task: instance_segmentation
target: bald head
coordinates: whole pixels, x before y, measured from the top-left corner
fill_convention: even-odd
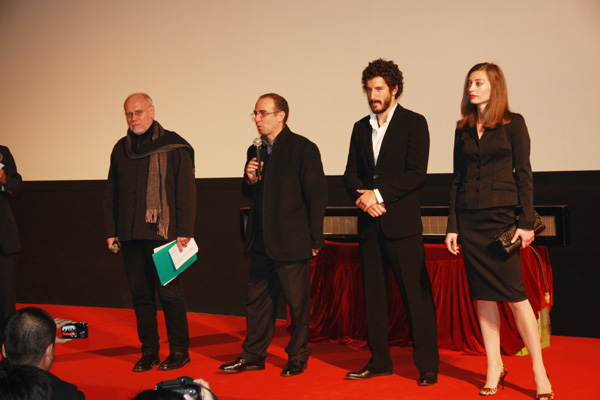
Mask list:
[[[140,97],[140,96],[147,100],[147,101],[150,105],[154,105],[153,104],[152,98],[147,94],[142,92],[137,92],[129,95],[126,99],[124,103],[124,106],[131,98],[136,97]]]

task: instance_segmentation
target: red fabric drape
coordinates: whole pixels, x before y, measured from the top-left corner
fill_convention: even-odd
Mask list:
[[[311,261],[311,308],[310,341],[335,341],[357,347],[365,346],[367,337],[363,286],[357,244],[328,242],[323,250]],[[425,245],[426,263],[431,280],[437,316],[439,347],[442,348],[477,353],[485,352],[477,320],[475,305],[469,295],[463,259],[447,252],[444,245]],[[388,294],[389,328],[389,340],[392,345],[405,346],[412,345],[401,295],[391,273]],[[521,250],[522,272],[527,294],[534,310],[540,310],[546,306],[541,278],[537,263],[530,249]],[[513,354],[523,348],[523,343],[518,335],[514,319],[507,304],[499,304],[501,320],[501,345],[504,353]],[[541,258],[549,291],[552,296],[552,274],[547,249],[542,246],[535,246]]]

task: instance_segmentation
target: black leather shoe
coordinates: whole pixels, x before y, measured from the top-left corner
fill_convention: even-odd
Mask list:
[[[182,367],[190,362],[190,358],[188,353],[178,352],[172,352],[160,365],[158,369],[164,371],[177,369]]]
[[[429,386],[434,385],[438,383],[437,374],[438,373],[432,372],[426,372],[421,374],[419,379],[418,380],[417,384],[420,386]]]
[[[154,354],[143,354],[139,361],[135,365],[133,369],[134,372],[142,372],[151,370],[155,366],[159,364],[160,362],[158,355]]]
[[[307,367],[307,363],[299,360],[289,360],[287,364],[285,366],[282,371],[281,376],[286,377],[288,377],[298,375],[304,372],[304,371]]]
[[[247,360],[242,357],[238,357],[237,359],[232,362],[223,364],[218,368],[224,372],[231,373],[239,373],[245,371],[251,371],[264,370],[265,368],[264,362],[259,364],[253,363]]]
[[[371,368],[367,366],[360,370],[346,373],[346,379],[358,380],[362,380],[369,379],[374,377],[383,376],[387,376],[392,375],[393,371],[378,371]]]

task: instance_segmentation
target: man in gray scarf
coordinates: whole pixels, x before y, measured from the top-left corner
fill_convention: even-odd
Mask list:
[[[175,239],[180,252],[194,235],[196,192],[194,166],[194,152],[191,146],[175,132],[167,131],[154,119],[155,111],[151,97],[144,93],[134,93],[127,98],[124,104],[125,114],[129,129],[126,136],[118,141],[113,150],[103,206],[108,248],[116,253],[121,246],[137,321],[138,336],[142,344],[142,357],[134,366],[134,372],[148,371],[160,363],[159,370],[170,370],[182,367],[189,362],[189,332],[185,304],[177,278],[162,287],[152,257],[153,249]],[[155,288],[158,292],[164,312],[171,354],[161,363],[159,357],[159,342]]]

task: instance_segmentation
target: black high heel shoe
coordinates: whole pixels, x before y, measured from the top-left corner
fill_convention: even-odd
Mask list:
[[[508,371],[507,370],[506,366],[503,365],[502,369],[497,386],[493,388],[484,387],[480,390],[479,395],[482,396],[492,396],[496,394],[501,384],[502,386],[502,390],[504,390],[504,381]],[[544,399],[542,396],[542,400]]]

